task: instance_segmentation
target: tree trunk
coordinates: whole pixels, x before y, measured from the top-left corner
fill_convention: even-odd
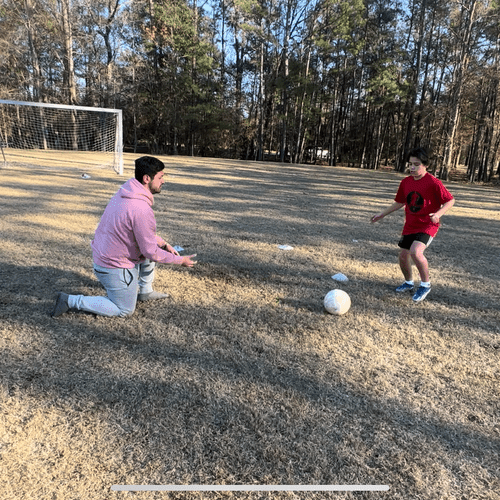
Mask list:
[[[426,0],[423,0],[420,10],[419,26],[418,33],[418,39],[416,47],[416,61],[413,78],[411,96],[408,102],[407,117],[407,129],[402,154],[399,159],[398,171],[404,172],[406,165],[406,156],[409,150],[411,149],[413,140],[413,128],[416,102],[421,69],[422,53],[424,37],[425,18],[426,8]]]
[[[257,158],[256,156],[257,161],[262,161],[264,158],[263,144],[264,138],[264,101],[265,103],[264,94],[264,42],[261,40],[260,47],[259,76],[258,106],[258,137]]]
[[[461,15],[465,17],[465,29],[463,30],[459,56],[455,68],[453,78],[453,90],[449,107],[450,111],[445,136],[446,141],[444,149],[443,161],[439,175],[441,179],[448,180],[450,170],[453,158],[455,139],[460,117],[459,112],[464,83],[465,75],[467,69],[471,45],[471,39],[472,29],[475,17],[475,11],[478,0],[471,0],[468,6],[463,5]]]

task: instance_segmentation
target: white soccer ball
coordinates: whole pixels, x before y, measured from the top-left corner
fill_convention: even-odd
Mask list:
[[[327,293],[324,299],[324,308],[328,313],[338,315],[342,315],[346,313],[350,308],[351,304],[351,300],[349,296],[345,291],[338,289],[334,289]]]

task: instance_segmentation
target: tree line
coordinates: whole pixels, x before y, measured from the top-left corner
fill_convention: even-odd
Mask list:
[[[433,153],[432,171],[445,180],[458,165],[465,165],[469,182],[489,182],[500,179],[500,121],[497,105],[500,71],[500,5],[497,0],[41,0],[0,0],[0,98],[123,109],[125,145],[133,152],[148,151],[154,154],[185,154],[300,163],[322,161],[332,166],[344,164],[373,170],[385,164],[404,172],[407,151],[414,146],[429,147]]]

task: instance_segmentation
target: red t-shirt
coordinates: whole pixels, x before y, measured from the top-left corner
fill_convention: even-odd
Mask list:
[[[401,182],[395,197],[396,203],[405,203],[405,222],[402,233],[403,235],[419,233],[426,233],[433,237],[437,234],[439,228],[439,224],[433,223],[430,219],[429,214],[436,213],[443,204],[453,199],[453,197],[440,180],[439,180],[427,172],[421,179],[416,180],[411,176],[404,178]]]

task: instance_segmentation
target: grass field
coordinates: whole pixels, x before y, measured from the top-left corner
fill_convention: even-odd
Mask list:
[[[434,289],[420,305],[392,290],[401,283],[396,245],[403,222],[403,213],[392,214],[378,224],[369,224],[369,217],[391,203],[402,174],[327,167],[165,156],[168,182],[154,203],[159,232],[170,244],[183,246],[185,254],[198,253],[199,264],[193,269],[159,266],[155,289],[171,294],[167,301],[139,305],[132,318],[105,318],[73,312],[54,319],[50,317],[57,291],[96,295],[105,293],[92,274],[90,241],[108,200],[132,173],[133,155],[126,155],[124,178],[104,169],[90,169],[91,179],[82,180],[80,167],[51,169],[17,166],[0,169],[0,344],[0,488],[2,500],[227,499],[416,499],[463,500],[500,498],[500,362],[500,191],[496,188],[447,183],[457,201],[427,253]],[[153,485],[313,485],[389,485],[389,492],[183,493],[110,491],[112,485]],[[323,296],[332,288],[345,289],[353,300],[351,310],[340,318],[323,312]],[[350,281],[337,284],[331,276],[341,271]],[[277,245],[291,245],[294,250],[282,251]]]

